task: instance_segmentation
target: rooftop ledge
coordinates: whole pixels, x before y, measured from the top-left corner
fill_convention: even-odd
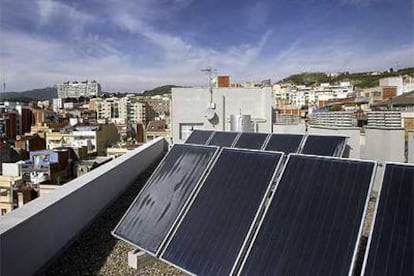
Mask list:
[[[163,138],[158,138],[109,162],[82,176],[71,181],[52,192],[44,195],[13,211],[0,218],[0,275],[31,275],[42,269],[56,256],[60,253],[108,206],[122,194],[141,174],[162,157],[167,148],[167,141]]]

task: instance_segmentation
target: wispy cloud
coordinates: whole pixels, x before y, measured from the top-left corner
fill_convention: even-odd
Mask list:
[[[313,9],[309,16],[309,11],[302,13],[298,23],[289,19],[303,3],[296,1],[292,9],[286,12],[286,21],[281,21],[271,12],[276,10],[273,2],[263,0],[252,5],[245,3],[241,12],[235,17],[236,10],[231,10],[229,21],[215,16],[214,11],[203,11],[203,16],[208,16],[208,20],[197,21],[197,13],[192,18],[193,7],[199,2],[188,0],[139,0],[135,1],[93,0],[86,2],[71,2],[40,0],[20,8],[14,1],[5,0],[4,9],[9,9],[6,18],[2,22],[0,55],[1,63],[1,79],[6,79],[8,90],[20,90],[48,86],[68,80],[96,79],[102,83],[104,90],[124,91],[138,91],[164,84],[199,85],[205,83],[205,76],[199,70],[209,65],[218,69],[219,73],[229,74],[237,81],[270,79],[277,80],[290,74],[305,71],[335,71],[380,70],[392,67],[412,66],[414,62],[414,39],[407,39],[409,34],[382,43],[373,36],[368,39],[357,37],[355,31],[347,27],[331,30],[331,25],[324,22],[336,24],[335,9]],[[212,24],[206,28],[202,28],[195,38],[188,34],[186,27],[190,19],[201,24]],[[349,7],[388,0],[336,0]],[[223,28],[229,26],[239,31],[237,36]],[[245,22],[241,25],[232,25],[240,16]],[[36,11],[38,16],[27,18],[27,12]],[[183,29],[177,29],[168,26],[178,22]],[[189,30],[198,33],[199,27],[193,25]],[[277,5],[276,11],[289,4]],[[220,43],[204,43],[217,39]],[[318,0],[311,4],[317,7]]]

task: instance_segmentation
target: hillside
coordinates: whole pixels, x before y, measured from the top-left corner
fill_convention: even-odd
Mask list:
[[[47,87],[45,88],[29,90],[21,92],[5,92],[0,93],[0,100],[18,101],[23,102],[28,102],[34,100],[50,100],[54,98],[57,98],[57,89],[54,87]]]
[[[171,85],[165,85],[163,86],[157,87],[153,89],[144,91],[142,94],[142,95],[147,96],[153,96],[157,95],[170,94],[172,89],[172,88],[179,87],[181,86]]]
[[[290,83],[296,85],[318,85],[325,82],[336,83],[347,81],[350,81],[355,87],[362,88],[366,88],[378,86],[380,78],[389,77],[401,75],[409,75],[414,77],[414,67],[402,69],[394,72],[385,71],[377,75],[373,75],[369,72],[351,73],[347,72],[341,73],[337,76],[329,76],[325,73],[319,72],[314,73],[308,72],[297,74],[292,75],[278,82],[279,83]]]

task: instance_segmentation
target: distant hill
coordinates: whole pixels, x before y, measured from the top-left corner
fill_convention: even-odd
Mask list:
[[[18,101],[23,102],[27,102],[35,100],[50,100],[54,98],[57,98],[57,89],[54,87],[47,87],[45,88],[29,90],[21,92],[1,92],[0,95],[0,100]]]
[[[395,71],[390,72],[388,71],[377,74],[372,74],[371,72],[351,73],[345,72],[341,73],[337,76],[329,76],[325,73],[319,72],[307,72],[299,74],[295,74],[288,77],[278,82],[279,83],[290,83],[296,85],[318,85],[325,82],[336,83],[345,81],[349,81],[355,86],[359,88],[366,88],[378,86],[380,78],[389,77],[401,75],[409,75],[414,77],[414,67],[411,67]]]
[[[171,85],[165,85],[163,86],[157,87],[153,89],[144,91],[142,94],[142,95],[147,96],[153,96],[157,95],[170,94],[173,87],[174,88],[179,87],[181,86]]]

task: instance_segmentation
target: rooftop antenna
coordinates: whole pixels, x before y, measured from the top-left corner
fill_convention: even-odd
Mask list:
[[[210,107],[212,107],[213,103],[213,95],[212,78],[212,73],[215,72],[215,74],[217,70],[210,67],[200,70],[203,72],[207,72],[208,74],[208,87],[210,94]]]

